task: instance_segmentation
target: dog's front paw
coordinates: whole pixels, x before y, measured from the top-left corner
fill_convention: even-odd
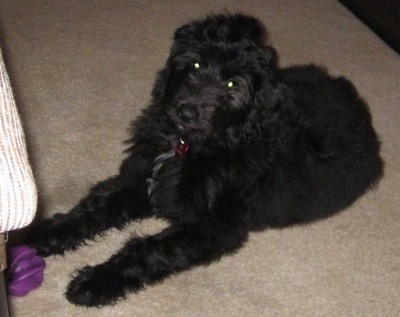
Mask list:
[[[101,306],[114,304],[116,301],[125,297],[126,286],[123,279],[114,271],[107,268],[103,265],[92,267],[88,266],[79,271],[77,275],[70,283],[66,292],[66,296],[69,301],[77,305],[101,307]]]
[[[64,219],[64,215],[60,214],[56,214],[53,218],[45,220],[38,224],[33,226],[27,233],[24,238],[26,244],[32,247],[36,248],[38,254],[44,257],[57,254],[64,254],[66,250],[74,249],[81,242],[77,240],[75,233],[76,228],[71,228],[71,225]]]

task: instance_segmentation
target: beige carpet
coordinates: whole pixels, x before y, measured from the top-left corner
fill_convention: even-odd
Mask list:
[[[335,74],[343,74],[352,79],[371,107],[376,128],[383,142],[383,155],[386,162],[386,175],[377,190],[368,194],[346,211],[332,218],[307,226],[252,234],[249,243],[238,253],[208,267],[202,267],[171,278],[138,294],[133,294],[113,307],[88,309],[75,307],[65,300],[63,293],[74,269],[103,261],[134,232],[145,233],[158,231],[164,224],[151,221],[132,226],[127,232],[110,232],[108,237],[65,257],[49,258],[42,287],[23,298],[10,298],[11,311],[15,317],[48,316],[60,317],[69,316],[175,316],[179,317],[250,316],[351,316],[400,317],[400,225],[399,200],[400,178],[400,57],[388,47],[339,3],[333,0],[276,0],[148,1],[40,0],[30,1],[0,0],[2,46],[29,142],[29,148],[40,196],[39,217],[49,216],[57,211],[66,211],[80,199],[90,185],[116,172],[121,159],[129,123],[147,103],[155,74],[165,61],[174,29],[190,19],[225,9],[253,14],[262,19],[269,28],[274,46],[278,49],[282,65],[314,62],[324,64]]]

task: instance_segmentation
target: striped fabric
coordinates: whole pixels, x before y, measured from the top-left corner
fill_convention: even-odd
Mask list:
[[[0,233],[24,227],[29,224],[32,220],[36,211],[37,201],[37,195],[32,173],[28,160],[24,135],[10,85],[9,79],[5,69],[2,55],[0,50]]]

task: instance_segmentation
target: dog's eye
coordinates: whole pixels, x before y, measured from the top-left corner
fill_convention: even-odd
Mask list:
[[[230,79],[227,83],[227,87],[230,88],[234,88],[235,86],[235,82],[231,80]]]
[[[201,66],[199,62],[195,62],[194,61],[193,66],[195,69],[200,69]]]

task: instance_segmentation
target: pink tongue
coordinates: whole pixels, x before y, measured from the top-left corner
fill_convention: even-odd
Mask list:
[[[175,149],[175,158],[179,158],[186,154],[189,148],[189,144],[185,143],[181,141],[179,141]]]

